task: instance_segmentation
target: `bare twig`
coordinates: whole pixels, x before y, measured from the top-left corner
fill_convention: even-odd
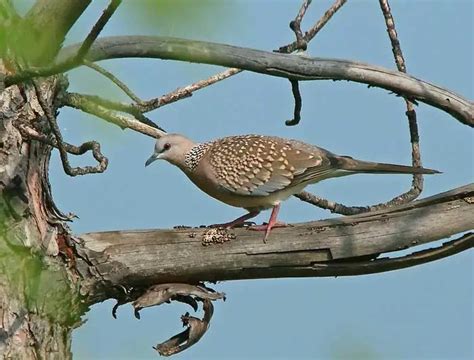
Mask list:
[[[302,5],[295,19],[291,21],[289,25],[295,34],[296,40],[294,43],[279,48],[276,52],[286,53],[290,53],[296,50],[306,50],[308,42],[310,41],[329,20],[332,16],[346,1],[337,1],[333,4],[310,30],[303,36],[301,28],[301,22],[312,0],[304,0]],[[301,116],[302,100],[299,88],[299,84],[298,80],[289,78],[291,84],[293,97],[295,102],[293,119],[285,121],[286,126],[292,126],[296,125],[300,122]]]
[[[333,4],[317,22],[317,23],[306,32],[303,38],[306,43],[312,40],[317,33],[321,30],[337,11],[345,4],[347,0],[336,0]],[[276,51],[283,53],[291,53],[298,49],[298,40],[292,43],[281,47]]]
[[[298,194],[293,195],[303,201],[319,207],[323,209],[329,210],[333,213],[336,213],[344,215],[353,215],[358,214],[363,212],[367,212],[371,210],[370,207],[352,207],[348,206],[319,197],[306,191],[303,191]]]
[[[131,91],[129,87],[110,72],[102,67],[94,63],[87,60],[83,60],[83,63],[88,67],[98,72],[109,79],[110,80],[114,83],[128,96],[134,101],[137,103],[141,103],[143,101]]]
[[[127,104],[120,102],[116,102],[93,95],[77,94],[70,94],[81,97],[111,110],[115,110],[131,114],[143,123],[161,130],[165,131],[152,121],[142,114],[148,112],[190,96],[196,91],[204,88],[232,76],[241,72],[242,70],[235,68],[230,68],[224,71],[214,75],[208,78],[177,89],[160,97],[144,101],[139,98],[122,82],[111,73],[99,66],[88,61],[83,61],[87,66],[92,68],[107,77],[123,90],[136,103],[132,104]]]
[[[204,80],[199,81],[181,88],[179,88],[163,96],[139,103],[135,106],[141,111],[144,112],[148,112],[154,110],[158,108],[175,102],[181,99],[192,96],[192,93],[196,91],[204,88],[225,79],[237,74],[241,72],[241,69],[233,68],[229,68],[222,72],[216,74]]]
[[[410,190],[386,202],[370,206],[362,207],[350,207],[320,198],[307,192],[303,192],[297,195],[299,199],[335,213],[350,215],[381,209],[392,206],[406,203],[412,201],[418,197],[423,189],[423,176],[420,174],[414,174],[412,184]],[[379,0],[382,11],[385,19],[387,30],[392,46],[392,50],[397,67],[400,72],[406,73],[406,67],[405,62],[398,38],[393,17],[392,16],[388,0]],[[416,167],[422,167],[420,152],[418,128],[416,118],[416,114],[413,102],[406,98],[405,99],[407,109],[406,115],[408,119],[412,152],[412,165]]]
[[[76,94],[66,93],[63,99],[63,104],[80,110],[92,114],[105,120],[122,128],[122,129],[129,128],[146,135],[156,138],[163,136],[166,132],[160,129],[152,127],[128,116],[114,112],[92,101],[88,98],[80,94]]]
[[[109,4],[91,30],[81,45],[78,51],[74,60],[75,63],[81,63],[87,53],[95,40],[104,27],[120,4],[123,0],[111,0]]]
[[[385,19],[387,30],[392,46],[392,50],[397,67],[400,72],[406,73],[406,67],[404,57],[401,48],[397,33],[395,28],[395,24],[388,1],[389,0],[379,0],[380,5]],[[410,139],[412,150],[412,162],[413,166],[420,167],[422,166],[419,142],[419,136],[415,109],[414,104],[411,100],[405,97],[406,107],[406,114],[409,125]],[[411,201],[417,198],[423,190],[423,178],[422,174],[414,174],[412,184],[410,190],[398,196],[387,203],[388,206],[399,204]]]
[[[294,20],[291,21],[289,25],[291,30],[295,33],[296,41],[296,49],[299,50],[306,50],[307,46],[307,41],[303,35],[302,31],[301,30],[301,22],[307,10],[307,9],[311,3],[311,0],[304,0],[302,5],[297,15]]]

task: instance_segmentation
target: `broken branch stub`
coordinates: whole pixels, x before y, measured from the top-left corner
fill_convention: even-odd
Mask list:
[[[153,348],[161,355],[168,356],[181,352],[199,341],[208,329],[213,313],[213,309],[212,301],[220,299],[225,300],[225,294],[217,292],[203,285],[193,285],[181,283],[171,283],[169,284],[161,284],[152,286],[142,295],[133,302],[136,317],[140,318],[139,311],[144,308],[159,305],[173,301],[179,301],[188,304],[196,311],[198,310],[197,301],[203,302],[203,307],[204,315],[202,319],[191,316],[187,313],[180,317],[183,325],[187,327],[184,331],[157,345]]]

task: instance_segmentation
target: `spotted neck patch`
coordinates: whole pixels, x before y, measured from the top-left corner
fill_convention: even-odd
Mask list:
[[[191,148],[191,150],[186,153],[185,156],[184,163],[187,169],[191,171],[194,171],[197,166],[198,166],[201,159],[205,154],[210,146],[211,146],[212,142],[207,142],[209,143],[204,143],[198,144]]]

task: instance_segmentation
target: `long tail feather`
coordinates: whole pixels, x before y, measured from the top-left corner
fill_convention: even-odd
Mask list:
[[[379,163],[362,161],[353,159],[349,157],[337,157],[336,159],[337,165],[340,169],[350,171],[362,173],[397,174],[437,174],[442,172],[433,169],[429,169],[421,167],[416,167],[384,163]]]

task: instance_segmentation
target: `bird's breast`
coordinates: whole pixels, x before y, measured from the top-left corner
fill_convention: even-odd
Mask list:
[[[302,191],[302,189],[308,184],[300,184],[297,186],[289,187],[269,194],[265,196],[243,195],[235,193],[221,186],[218,180],[212,172],[206,171],[198,166],[194,171],[185,173],[193,183],[204,192],[210,196],[222,202],[235,207],[257,210],[262,210],[271,208],[285,200],[291,196]]]

